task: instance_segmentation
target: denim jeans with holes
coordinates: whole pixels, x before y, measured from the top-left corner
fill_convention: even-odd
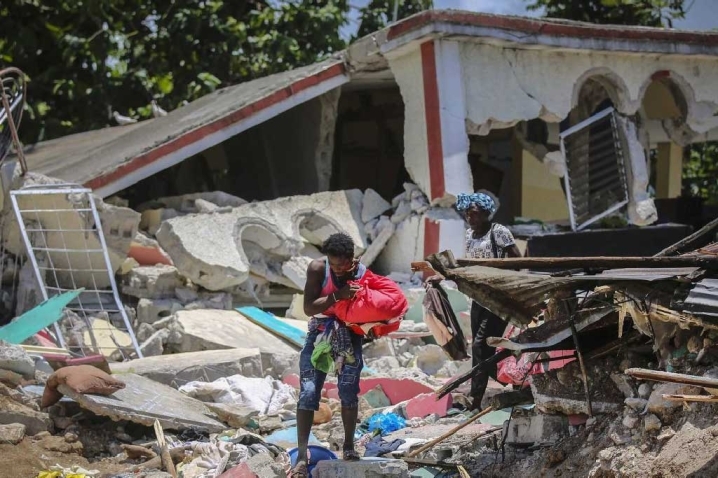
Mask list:
[[[311,362],[311,357],[314,350],[315,341],[321,332],[315,331],[307,334],[306,342],[300,354],[300,392],[297,409],[318,411],[321,397],[321,393],[327,374],[314,368]],[[354,364],[345,363],[338,379],[338,393],[342,407],[353,408],[358,406],[358,396],[360,389],[359,384],[361,371],[363,367],[362,354],[362,337],[350,331],[355,360]]]

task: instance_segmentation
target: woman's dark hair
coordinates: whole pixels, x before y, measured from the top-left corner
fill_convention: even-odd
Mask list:
[[[328,237],[323,244],[322,248],[322,252],[328,256],[350,259],[354,258],[354,243],[351,237],[344,233],[335,233]]]

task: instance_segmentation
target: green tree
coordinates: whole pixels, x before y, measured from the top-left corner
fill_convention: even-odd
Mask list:
[[[29,79],[27,108],[20,134],[26,143],[115,124],[110,115],[113,110],[139,118],[152,116],[151,102],[156,101],[162,108],[170,110],[218,88],[312,63],[345,47],[338,30],[347,21],[348,0],[88,0],[5,0],[0,3],[0,67],[12,65],[24,70]]]
[[[431,9],[433,5],[433,0],[371,0],[366,6],[360,9],[360,25],[356,37],[361,38],[383,28],[393,21],[395,12],[397,21],[425,10]]]
[[[531,10],[544,9],[546,17],[548,17],[603,24],[654,26],[655,27],[666,26],[672,27],[672,20],[685,17],[685,0],[525,0],[532,2],[527,8]]]
[[[692,145],[684,150],[683,187],[683,195],[703,198],[708,203],[714,205],[718,204],[718,142],[706,142]]]

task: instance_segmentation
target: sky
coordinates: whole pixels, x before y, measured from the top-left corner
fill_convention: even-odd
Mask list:
[[[435,9],[458,9],[489,13],[528,16],[540,16],[541,12],[526,11],[526,6],[529,2],[525,0],[434,0]],[[718,0],[686,0],[685,6],[690,8],[685,19],[674,21],[674,28],[689,30],[705,30],[718,29],[718,15],[716,11],[718,4]],[[357,12],[355,8],[352,13],[351,23],[342,32],[345,37],[351,36],[358,27]],[[351,6],[361,7],[367,4],[369,0],[351,0]]]

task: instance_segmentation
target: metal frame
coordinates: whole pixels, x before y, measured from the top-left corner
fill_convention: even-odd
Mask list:
[[[75,185],[60,184],[52,185],[32,186],[10,192],[11,201],[20,229],[21,235],[44,300],[68,290],[80,289],[75,280],[75,273],[89,274],[94,287],[85,287],[85,291],[67,307],[85,320],[93,348],[100,352],[94,332],[96,329],[91,326],[91,319],[99,313],[107,313],[120,314],[133,348],[138,358],[143,358],[128,316],[120,298],[103,231],[101,222],[91,189]],[[51,196],[65,197],[69,195],[81,195],[83,207],[39,209],[22,209],[18,198],[30,196]],[[71,213],[91,215],[92,223],[80,229],[63,229],[60,219],[60,214]],[[89,269],[73,269],[71,265],[70,254],[86,254]],[[40,214],[53,214],[57,219],[57,228],[45,228],[40,219]],[[75,238],[83,237],[85,248],[70,248],[65,233],[73,234]],[[47,247],[48,233],[60,236],[63,248]],[[55,267],[52,256],[64,253],[68,265],[67,269]],[[110,290],[98,288],[95,274],[107,274]],[[67,348],[67,343],[59,323],[55,323],[54,327],[60,346]],[[72,289],[62,288],[57,272],[69,274]],[[97,308],[88,308],[81,297],[89,295],[97,297]],[[101,249],[90,249],[86,239],[92,234],[96,236],[101,246]],[[124,347],[129,349],[129,345],[120,345],[110,327],[109,335],[125,359]],[[40,234],[45,242],[41,245],[33,245],[28,232]],[[96,257],[101,254],[104,268],[96,269],[93,265],[92,254]],[[55,284],[49,287],[41,271],[53,273]],[[107,309],[101,297],[111,295],[114,308]],[[39,267],[38,254],[47,258],[50,267]],[[38,228],[27,229],[26,220],[33,220],[39,224]],[[54,206],[54,200],[50,203]]]
[[[576,223],[570,180],[570,174],[568,164],[568,159],[566,154],[565,139],[570,136],[586,128],[610,115],[611,117],[611,125],[613,137],[616,148],[620,151],[620,140],[616,137],[617,133],[616,130],[615,109],[610,107],[560,133],[559,136],[560,150],[566,165],[566,172],[564,175],[564,181],[570,218],[571,226],[574,231],[581,230],[592,224],[624,207],[629,203],[627,182],[625,180],[625,168],[623,187],[626,197],[626,199],[615,204],[598,215],[594,216],[580,224]],[[625,167],[625,159],[622,167]]]

